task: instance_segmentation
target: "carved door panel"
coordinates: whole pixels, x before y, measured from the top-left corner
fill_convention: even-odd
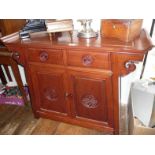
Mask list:
[[[71,80],[70,91],[71,91],[73,95],[72,100],[73,98],[73,103],[72,108],[74,112],[74,117],[79,117],[83,119],[85,118],[85,119],[97,121],[105,122],[112,126],[113,122],[113,113],[112,98],[111,79],[111,75],[101,73],[97,74],[77,72],[71,71],[69,75],[71,76],[69,76]]]
[[[51,68],[52,67],[44,67],[32,65],[30,66],[32,81],[32,87],[34,88],[33,93],[35,101],[34,103],[38,105],[35,105],[35,109],[37,106],[37,110],[45,110],[49,111],[65,113],[67,112],[66,107],[65,99],[64,76],[64,70]]]

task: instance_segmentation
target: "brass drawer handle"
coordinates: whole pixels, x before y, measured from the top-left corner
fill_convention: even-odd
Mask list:
[[[88,66],[92,64],[93,62],[94,61],[92,56],[90,55],[86,55],[82,57],[82,61],[83,65]]]
[[[46,52],[41,52],[40,57],[40,61],[43,62],[47,61],[48,59],[48,53]]]

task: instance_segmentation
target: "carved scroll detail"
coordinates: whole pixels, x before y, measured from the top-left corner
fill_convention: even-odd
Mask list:
[[[20,58],[20,54],[18,52],[14,52],[12,56],[13,59],[18,62],[19,58]]]
[[[20,55],[22,54],[18,51],[16,50],[11,51],[13,52],[12,56],[13,60],[14,60],[19,64],[20,64],[24,66],[25,62],[23,55]]]
[[[115,75],[117,74],[119,76],[123,76],[127,75],[132,72],[136,69],[136,67],[135,63],[138,63],[142,61],[144,57],[144,54],[140,53],[136,54],[138,53],[134,54],[135,53],[131,54],[130,53],[128,54],[112,54],[111,58],[112,62],[112,69]]]
[[[125,66],[126,70],[133,71],[136,69],[136,65],[135,65],[134,61],[129,61],[125,63]]]
[[[139,61],[134,61],[130,60],[125,63],[125,67],[128,73],[132,72],[136,69],[136,65],[134,65],[139,63]]]
[[[87,108],[96,108],[98,106],[98,102],[96,98],[91,94],[86,94],[88,95],[84,95],[81,99],[81,101],[82,105],[86,107]]]

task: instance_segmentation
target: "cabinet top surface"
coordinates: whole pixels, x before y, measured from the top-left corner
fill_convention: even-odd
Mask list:
[[[122,42],[116,39],[110,38],[106,38],[98,36],[97,38],[86,39],[78,38],[77,35],[77,31],[74,31],[71,38],[70,34],[68,32],[60,33],[54,36],[53,35],[51,40],[47,32],[37,33],[32,33],[30,39],[22,40],[19,37],[19,36],[18,32],[4,37],[0,39],[4,42],[4,43],[6,46],[13,45],[23,47],[35,47],[54,48],[94,48],[96,49],[97,48],[106,50],[111,51],[122,51],[120,50],[127,51],[131,51],[135,52],[137,51],[142,52],[150,50],[153,46],[149,36],[148,35],[145,30],[142,30],[139,37],[137,38],[133,41],[128,43]]]

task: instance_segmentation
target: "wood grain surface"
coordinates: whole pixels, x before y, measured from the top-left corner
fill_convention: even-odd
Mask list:
[[[51,120],[47,119],[41,119],[43,118],[38,119],[34,118],[33,114],[30,108],[21,107],[12,105],[0,105],[0,135],[104,135],[109,133],[98,131],[69,124]]]

